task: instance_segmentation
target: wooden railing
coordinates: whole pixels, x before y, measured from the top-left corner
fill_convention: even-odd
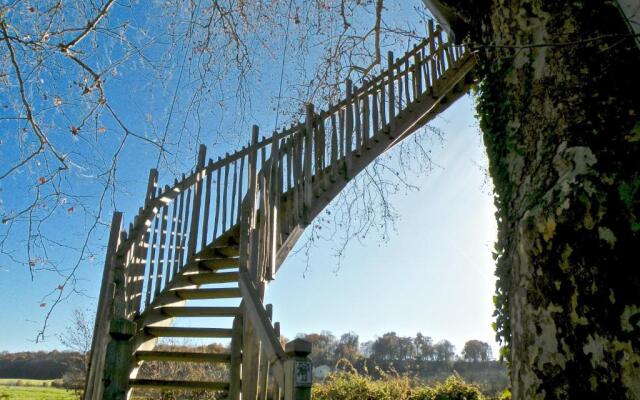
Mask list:
[[[465,75],[474,64],[465,48],[453,46],[443,39],[443,31],[429,23],[429,36],[398,60],[389,52],[387,70],[356,87],[348,79],[345,84],[346,98],[324,111],[315,112],[313,105],[307,105],[305,121],[266,138],[259,139],[258,127],[254,127],[250,144],[237,152],[207,163],[205,145],[200,146],[195,170],[170,186],[159,187],[157,170],[151,170],[144,204],[126,231],[120,231],[121,213],[114,216],[96,322],[87,387],[87,399],[100,398],[107,338],[127,338],[136,334],[136,328],[129,325],[145,314],[172,284],[173,280],[193,264],[194,256],[226,235],[238,234],[240,255],[240,286],[243,297],[244,320],[242,389],[244,398],[255,399],[253,388],[246,394],[245,386],[255,387],[261,378],[257,352],[261,351],[277,383],[284,388],[286,356],[262,303],[265,285],[272,279],[291,246],[291,233],[304,228],[331,199],[344,183],[368,164],[353,160],[374,158],[417,128],[425,115],[413,112],[428,102],[440,101],[453,86],[450,81]],[[239,386],[240,377],[232,371],[231,388]],[[123,362],[129,348],[122,351]],[[265,387],[255,389],[264,393]]]

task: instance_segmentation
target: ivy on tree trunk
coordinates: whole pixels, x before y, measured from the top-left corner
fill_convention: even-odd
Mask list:
[[[477,107],[495,188],[499,233],[495,256],[497,261],[496,322],[497,335],[506,345],[514,399],[640,399],[640,51],[615,2],[587,2],[482,0],[471,2],[444,0],[457,16],[453,29],[467,33],[471,46],[478,50],[480,84]]]

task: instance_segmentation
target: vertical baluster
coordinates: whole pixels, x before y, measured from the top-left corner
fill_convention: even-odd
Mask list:
[[[221,174],[222,168],[219,164],[221,159],[219,156],[218,163],[216,179],[216,192],[215,209],[214,224],[213,229],[214,227],[214,231],[213,242],[218,238],[218,231],[220,215],[221,191]],[[224,229],[221,230],[224,232]]]
[[[280,160],[278,165],[279,173],[278,183],[279,185],[279,192],[281,196],[285,191],[285,167],[286,147],[286,143],[287,143],[285,139],[280,139],[279,144]],[[279,198],[278,203],[281,199]]]
[[[295,208],[294,205],[293,180],[293,165],[292,161],[293,145],[292,136],[286,139],[285,145],[286,167],[286,187],[287,197],[286,228],[287,233],[290,232],[293,225],[293,216]]]
[[[397,70],[396,74],[398,82],[397,105],[398,114],[398,118],[402,118],[401,112],[404,107],[404,98],[403,100],[404,90],[403,81],[407,82],[409,75],[408,69],[402,70],[401,68],[405,65],[401,63],[397,63]],[[403,73],[406,73],[406,78],[405,76],[403,80]]]
[[[160,292],[162,288],[163,283],[163,279],[165,267],[165,250],[166,246],[165,242],[166,238],[167,222],[167,205],[163,205],[161,209],[160,216],[160,235],[158,256],[158,260],[156,272],[156,280],[155,293],[156,297]],[[165,186],[164,193],[168,193],[168,186]]]
[[[132,311],[132,304],[131,299],[133,286],[131,280],[132,278],[131,267],[133,255],[133,223],[130,223],[128,229],[127,237],[129,238],[129,243],[127,243],[127,251],[125,260],[125,272],[126,276],[125,283],[125,295],[126,313],[128,319]]]
[[[446,72],[447,66],[445,62],[446,58],[446,46],[443,40],[443,36],[442,29],[439,25],[437,28],[438,45],[439,65],[440,63],[441,74],[442,76]]]
[[[303,170],[302,166],[303,158],[302,149],[303,135],[303,131],[300,127],[294,135],[295,151],[293,158],[294,168],[294,188],[295,220],[295,224],[297,224],[298,220],[302,215],[303,200],[302,195],[302,180],[303,182],[302,174]]]
[[[172,200],[171,226],[169,235],[169,243],[167,259],[167,279],[170,280],[175,276],[175,255],[177,243],[177,236],[178,212],[178,195]]]
[[[339,138],[338,142],[339,146],[338,157],[339,159],[343,159],[346,153],[345,150],[345,141],[346,143],[345,134],[345,120],[346,108],[340,108],[338,111],[339,134]]]
[[[362,137],[363,147],[366,149],[370,149],[369,137],[370,133],[370,121],[369,98],[369,92],[372,84],[366,84],[366,91],[363,92],[362,101],[363,99],[363,106],[362,110],[363,114],[362,121]]]
[[[328,184],[327,180],[328,180],[327,166],[326,160],[327,152],[331,150],[327,146],[326,136],[325,121],[325,116],[318,117],[318,124],[317,131],[319,138],[319,152],[318,150],[320,168],[319,169],[318,177],[320,185],[319,190],[326,191]],[[320,193],[319,191],[315,196],[319,197]]]
[[[208,166],[206,170],[205,194],[204,207],[204,212],[201,225],[202,236],[201,241],[201,248],[206,248],[208,240],[209,215],[211,198],[212,176],[212,168],[213,160],[209,158]]]
[[[429,41],[424,41],[420,48],[421,58],[421,73],[424,78],[425,86],[425,93],[427,92],[430,86],[429,69],[429,58],[427,54],[426,49]]]
[[[371,112],[372,116],[372,121],[373,129],[372,136],[376,142],[380,139],[378,138],[379,126],[379,122],[378,99],[378,85],[379,84],[375,83],[372,88],[372,108]]]
[[[286,150],[287,166],[286,164],[287,173],[287,191],[290,191],[293,186],[293,182],[292,181],[293,177],[292,164],[292,150],[293,144],[292,146],[293,141],[292,136],[286,139],[285,150]]]
[[[233,163],[233,175],[232,184],[231,197],[230,222],[230,226],[233,226],[235,218],[236,196],[237,191],[238,169],[238,163],[236,159]]]
[[[323,120],[322,116],[318,116],[315,120],[317,121],[316,125],[313,131],[314,137],[314,152],[315,156],[314,163],[314,172],[315,170],[314,179],[315,183],[314,188],[314,195],[319,198],[320,192],[323,188],[324,184],[323,183],[324,173],[323,157],[325,149],[324,147],[323,138],[322,122]]]
[[[256,199],[258,187],[258,171],[257,167],[258,155],[258,144],[259,130],[258,126],[254,125],[252,131],[252,140],[249,155],[249,165],[248,196],[247,209],[248,213],[240,223],[244,226],[241,230],[241,247],[246,253],[241,253],[241,268],[243,264],[248,269],[253,282],[257,282],[258,276],[256,257],[257,255],[257,241],[255,236],[256,218]]]
[[[171,216],[168,220],[171,222],[171,226],[167,228],[167,235],[169,235],[169,244],[167,248],[167,273],[166,282],[171,282],[172,277],[171,272],[173,268],[173,253],[175,250],[175,246],[174,240],[176,225],[176,212],[179,205],[175,202],[179,199],[175,198],[171,203]]]
[[[353,105],[354,103],[354,118],[355,132],[354,130],[355,136],[355,153],[357,157],[361,156],[362,147],[361,112],[361,105],[360,107],[361,97],[358,93],[354,98]],[[356,86],[355,93],[359,92]]]
[[[283,218],[286,214],[285,207],[287,206],[282,204],[283,194],[285,193],[284,186],[285,161],[286,149],[285,147],[286,143],[285,139],[279,139],[279,154],[277,186],[278,188],[277,192],[278,194],[276,202],[276,206],[278,211],[276,218],[278,225],[278,246],[281,242],[286,228],[286,222]]]
[[[346,125],[345,140],[346,138],[345,147],[345,176],[348,180],[350,174],[352,159],[353,133],[353,127],[354,123],[353,118],[353,108],[352,83],[350,79],[346,79]]]
[[[445,57],[446,61],[446,68],[445,70],[450,68],[453,64],[453,58],[451,50],[451,44],[450,40],[444,41],[443,38],[442,28],[439,36],[442,44]]]
[[[395,106],[396,102],[395,95],[395,89],[394,64],[394,57],[393,52],[389,51],[388,54],[388,95],[389,97],[388,102],[388,106],[389,122],[390,128],[388,133],[390,138],[395,138]]]
[[[185,202],[184,214],[183,221],[183,227],[179,256],[179,263],[178,268],[180,271],[184,267],[188,260],[188,255],[186,251],[187,247],[187,240],[190,234],[191,234],[188,230],[190,214],[191,202],[192,187],[188,187]]]
[[[223,194],[222,197],[222,228],[221,233],[224,234],[228,228],[227,224],[228,202],[228,194],[229,178],[229,174],[230,164],[226,163],[224,170]],[[230,154],[226,153],[226,158],[228,158]]]
[[[416,102],[419,102],[420,97],[422,93],[422,77],[420,65],[422,61],[420,53],[416,52],[414,59],[415,67],[416,67],[414,71],[415,75],[414,82],[415,80],[414,90]]]
[[[244,167],[245,159],[244,154],[240,159],[240,164],[238,177],[239,181],[238,183],[237,202],[238,202],[237,207],[236,223],[239,223],[240,219],[241,208],[243,196]],[[243,148],[244,151],[244,145]]]
[[[338,153],[338,133],[336,117],[336,113],[332,111],[331,116],[331,169],[331,173],[330,177],[332,182],[335,182],[337,178],[337,167]],[[330,104],[329,108],[331,111],[332,107]]]
[[[127,319],[127,273],[128,251],[125,246],[127,245],[127,233],[124,229],[120,234],[120,245],[116,255],[114,275],[114,283],[115,287],[114,294],[114,306],[113,319]]]
[[[154,216],[149,222],[149,228],[147,229],[145,243],[149,243],[146,252],[146,258],[148,261],[147,275],[146,279],[145,308],[148,307],[150,300],[150,296],[154,265],[155,246],[157,226],[157,218]],[[146,197],[145,198],[145,208],[149,206],[150,200],[156,195],[157,189],[158,173],[157,169],[151,169],[149,175]],[[155,219],[155,226],[152,225]],[[151,230],[154,233],[151,235]],[[148,241],[151,236],[151,241]]]
[[[438,76],[438,70],[437,66],[435,40],[434,25],[433,20],[429,20],[428,23],[429,41],[430,63],[430,72],[432,84],[437,80]]]
[[[196,165],[197,179],[195,186],[194,192],[193,207],[191,219],[190,233],[188,247],[187,259],[189,259],[196,254],[198,238],[200,217],[203,181],[202,181],[206,158],[206,146],[202,143],[199,147],[197,163]]]
[[[313,104],[309,103],[306,106],[306,117],[304,133],[304,162],[303,166],[304,170],[304,178],[303,176],[304,183],[303,187],[304,193],[304,208],[305,222],[310,223],[306,216],[310,210],[312,205],[313,184],[312,179],[313,135],[314,123],[313,125],[314,113],[314,109]]]
[[[156,265],[156,249],[158,245],[157,242],[158,234],[159,216],[157,213],[153,219],[153,232],[150,246],[149,251],[149,266],[147,280],[146,296],[145,303],[145,307],[149,306],[151,299],[152,285],[155,281],[154,277]]]
[[[417,101],[418,98],[415,93],[411,96],[409,84],[409,72],[412,76],[416,74],[416,70],[420,67],[417,65],[413,65],[413,67],[410,66],[409,57],[405,56],[405,75],[404,79],[405,95],[405,107],[409,108],[413,101]]]
[[[182,242],[182,224],[184,216],[184,192],[182,189],[177,199],[177,211],[176,216],[177,220],[176,227],[174,234],[174,246],[172,264],[172,271],[174,277],[178,271],[179,265],[180,246]],[[178,183],[176,179],[173,186],[177,186]],[[183,179],[184,181],[184,174]]]
[[[278,205],[280,196],[278,180],[279,172],[279,142],[275,135],[274,136],[272,142],[271,154],[270,179],[268,191],[269,199],[269,221],[268,232],[269,244],[268,255],[269,259],[266,277],[267,280],[273,280],[275,273],[275,265],[277,229]]]
[[[379,108],[380,110],[381,124],[380,128],[384,130],[385,129],[387,124],[386,111],[387,106],[386,103],[386,92],[384,76],[383,76],[380,83],[380,103]]]

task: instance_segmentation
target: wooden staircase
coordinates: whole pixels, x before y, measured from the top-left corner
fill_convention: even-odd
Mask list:
[[[171,185],[159,186],[157,171],[151,169],[145,202],[126,231],[122,230],[122,213],[114,212],[103,275],[85,394],[85,399],[127,399],[133,390],[166,389],[216,391],[222,399],[240,400],[309,398],[310,384],[294,371],[305,371],[310,346],[296,339],[285,347],[280,343],[279,324],[271,322],[272,306],[262,304],[266,288],[306,227],[355,176],[374,160],[432,119],[468,90],[475,61],[473,54],[444,40],[442,30],[430,24],[428,37],[398,60],[390,52],[387,70],[356,88],[349,80],[345,84],[345,99],[317,113],[313,106],[308,104],[305,121],[260,140],[257,126],[253,129],[251,143],[235,153],[206,162],[206,148],[201,144],[195,169]],[[186,380],[179,376],[144,377],[144,364],[156,362],[175,364],[194,363],[204,366],[219,365],[226,372],[224,379]],[[201,353],[163,347],[158,343],[161,338],[186,338],[229,342],[226,353]],[[196,326],[182,326],[184,320]]]

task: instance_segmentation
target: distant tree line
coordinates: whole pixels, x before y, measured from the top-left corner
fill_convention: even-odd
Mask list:
[[[0,352],[0,378],[33,379],[61,379],[68,372],[74,370],[82,369],[82,357],[76,352],[63,351],[53,351],[49,352],[40,351],[36,352],[22,352],[16,353]]]
[[[435,343],[432,338],[419,333],[414,337],[399,336],[394,332],[388,332],[371,341],[360,343],[358,335],[352,332],[343,334],[338,338],[328,331],[323,331],[319,333],[304,334],[298,335],[313,343],[312,359],[315,365],[327,365],[332,366],[342,359],[355,363],[365,359],[379,366],[385,366],[405,364],[419,364],[427,362],[438,362],[449,363],[454,361],[477,362],[488,362],[494,360],[491,349],[488,343],[477,340],[470,340],[466,342],[463,349],[458,356],[455,347],[449,340],[441,340]]]

